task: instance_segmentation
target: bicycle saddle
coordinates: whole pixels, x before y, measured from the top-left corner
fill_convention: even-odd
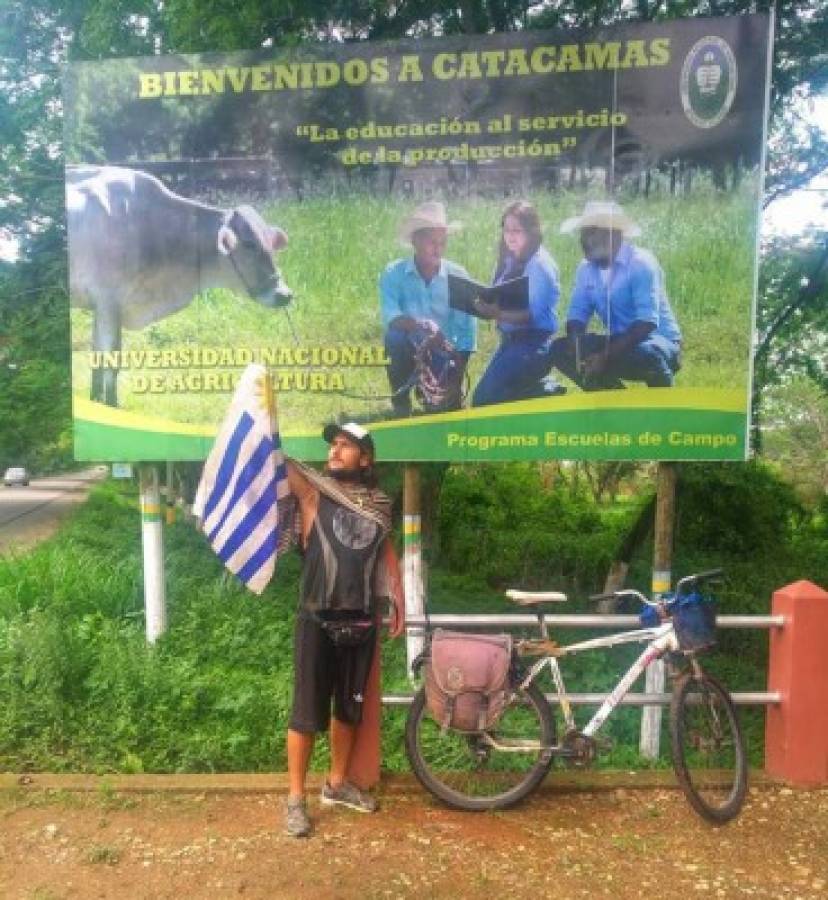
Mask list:
[[[567,595],[559,592],[529,592],[513,589],[509,589],[505,593],[508,598],[520,605],[526,606],[549,602],[565,602],[567,599]]]

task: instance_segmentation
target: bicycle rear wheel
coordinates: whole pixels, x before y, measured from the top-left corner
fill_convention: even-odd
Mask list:
[[[519,802],[538,786],[551,767],[555,730],[552,711],[543,694],[533,683],[527,689],[516,692],[494,729],[487,733],[468,734],[442,728],[427,711],[424,688],[416,694],[408,713],[405,736],[406,751],[414,773],[423,786],[436,797],[454,808],[469,811],[501,809]],[[487,739],[487,735],[502,748],[512,746],[512,750],[496,748]]]
[[[747,763],[744,742],[733,702],[727,690],[714,677],[704,674],[698,678],[689,673],[677,682],[673,691],[670,714],[671,749],[673,765],[679,782],[693,808],[706,820],[715,824],[723,824],[734,818],[743,807],[747,786]]]

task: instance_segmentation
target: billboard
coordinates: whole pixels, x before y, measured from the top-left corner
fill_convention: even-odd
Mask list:
[[[285,449],[297,458],[323,458],[322,424],[354,419],[372,427],[382,459],[428,460],[589,459],[743,459],[746,451],[771,29],[767,15],[622,25],[591,31],[516,33],[388,43],[322,44],[239,53],[147,57],[71,64],[65,74],[66,168],[76,458],[109,460],[204,459],[239,377],[248,362],[264,363],[272,373]]]

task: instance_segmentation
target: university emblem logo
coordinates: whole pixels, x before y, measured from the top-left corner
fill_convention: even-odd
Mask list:
[[[689,120],[699,128],[713,128],[723,120],[732,106],[737,86],[737,67],[734,55],[729,45],[721,37],[709,36],[697,41],[686,56],[681,73],[680,89],[683,108]]]

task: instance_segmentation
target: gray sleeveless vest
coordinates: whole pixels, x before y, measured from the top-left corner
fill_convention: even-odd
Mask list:
[[[374,598],[372,594],[372,583],[382,532],[374,521],[336,503],[320,493],[318,510],[305,547],[301,589],[302,606],[313,611],[332,610],[374,613]]]

